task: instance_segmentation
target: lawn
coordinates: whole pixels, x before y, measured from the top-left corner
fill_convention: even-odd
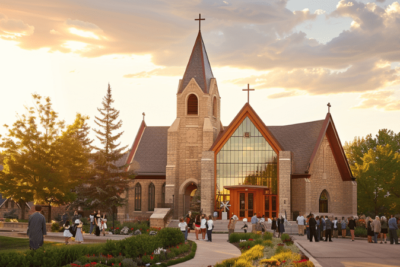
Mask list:
[[[0,254],[2,253],[15,252],[22,252],[28,250],[29,250],[29,239],[27,238],[17,238],[0,236]],[[51,247],[55,246],[64,245],[63,243],[49,242],[45,241],[44,243],[44,247]]]

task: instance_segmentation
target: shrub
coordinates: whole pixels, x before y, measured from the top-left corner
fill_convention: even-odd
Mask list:
[[[186,242],[185,241],[184,236],[180,230],[181,229],[175,228],[164,228],[158,232],[157,236],[161,243],[163,247],[167,247],[174,246],[178,244]]]
[[[263,247],[264,246],[271,247],[272,248],[274,246],[271,240],[266,240],[262,242]]]
[[[55,224],[54,222],[51,226],[51,232],[59,232],[60,230],[60,225],[59,224],[55,222]]]
[[[238,256],[237,258],[233,258],[225,260],[220,263],[218,263],[214,266],[217,267],[230,267],[234,265],[235,261],[236,261],[240,258]]]
[[[281,239],[282,241],[285,240],[289,240],[290,238],[291,237],[287,234],[285,233],[281,235]]]
[[[272,240],[273,236],[273,234],[269,232],[265,232],[263,236],[263,239],[266,240]]]
[[[253,266],[252,261],[248,261],[248,260],[244,258],[240,258],[234,263],[233,267],[251,267]]]
[[[367,229],[364,227],[357,227],[354,232],[355,236],[360,237],[367,237]]]
[[[177,259],[169,261],[168,260],[167,266],[173,265],[187,261],[194,258],[197,247],[197,244],[193,242],[192,245],[192,249],[190,253],[186,256],[182,258]]]

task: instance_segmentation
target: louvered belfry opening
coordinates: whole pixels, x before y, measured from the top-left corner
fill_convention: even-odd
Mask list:
[[[215,96],[213,99],[213,116],[216,117],[217,117],[217,99]]]
[[[198,100],[196,95],[192,94],[191,94],[188,99],[187,108],[187,114],[190,115],[197,115],[198,113]]]

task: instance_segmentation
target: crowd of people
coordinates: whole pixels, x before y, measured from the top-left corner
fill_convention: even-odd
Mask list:
[[[180,218],[180,222],[178,226],[182,232],[185,238],[185,242],[187,241],[187,237],[194,224],[195,236],[196,234],[196,240],[199,240],[199,235],[200,233],[202,238],[201,240],[209,242],[212,242],[212,232],[214,228],[214,222],[211,215],[207,216],[204,214],[199,215],[195,216],[194,221],[191,216],[191,212],[189,212],[186,216],[186,218]]]

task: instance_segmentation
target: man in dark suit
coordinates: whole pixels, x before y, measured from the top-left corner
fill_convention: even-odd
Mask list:
[[[316,238],[316,226],[317,224],[313,214],[312,213],[309,219],[309,224],[310,238],[310,242],[312,242],[314,236],[314,238],[315,242],[319,242],[318,241]]]

